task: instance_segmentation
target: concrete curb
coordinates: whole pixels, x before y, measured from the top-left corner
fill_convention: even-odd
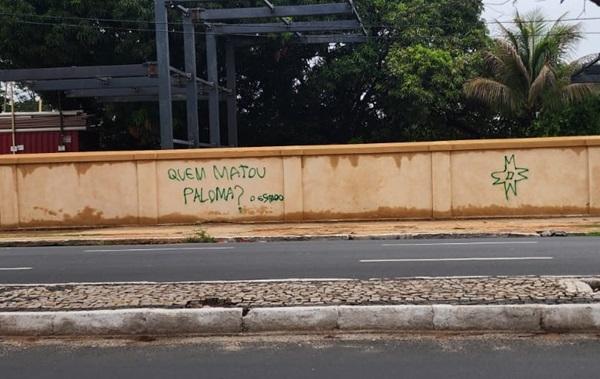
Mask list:
[[[434,326],[433,322],[434,318],[433,306],[429,305],[416,305],[412,306],[338,306],[338,329],[347,331],[358,330],[433,330]]]
[[[333,330],[337,328],[338,314],[337,306],[323,306],[321,307],[294,307],[272,308],[259,308],[251,309],[243,318],[244,329],[249,332],[280,331],[318,331]]]
[[[291,332],[356,331],[432,331],[565,332],[600,331],[600,304],[533,305],[406,305],[384,306],[337,306],[258,308],[247,310],[240,308],[164,309],[139,309],[60,312],[30,312],[0,313],[0,336],[53,336],[172,335],[235,334],[246,332]]]
[[[542,310],[540,305],[514,305],[510,306],[496,305],[483,305],[463,306],[441,305],[433,305],[433,322],[435,330],[478,330],[501,331],[541,331]]]
[[[347,240],[396,240],[419,239],[448,239],[477,238],[507,238],[530,237],[543,237],[558,236],[567,237],[586,236],[586,233],[576,232],[555,232],[551,234],[541,233],[534,233],[505,232],[501,233],[410,233],[388,234],[358,235],[352,233],[348,234],[318,235],[259,236],[216,237],[214,242],[221,243],[246,242],[274,242],[297,241],[324,241]],[[191,238],[174,237],[176,238],[115,238],[99,239],[95,238],[85,239],[53,239],[0,241],[0,247],[40,247],[63,246],[91,246],[114,245],[151,245],[197,243]]]
[[[175,310],[153,309],[136,309],[60,312],[28,312],[0,313],[0,335],[5,336],[90,336],[113,335],[169,335],[192,334],[225,334],[238,333],[242,331],[242,308],[207,308],[203,309],[179,309]]]

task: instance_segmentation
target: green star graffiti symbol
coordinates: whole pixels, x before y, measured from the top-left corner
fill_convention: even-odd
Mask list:
[[[530,169],[517,167],[514,154],[509,157],[505,155],[504,170],[502,171],[497,171],[492,173],[491,175],[494,180],[493,185],[503,185],[505,193],[506,200],[509,200],[509,195],[512,191],[513,196],[517,196],[517,183],[529,178],[525,175]]]

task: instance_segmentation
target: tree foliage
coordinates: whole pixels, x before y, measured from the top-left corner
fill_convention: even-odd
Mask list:
[[[514,19],[515,29],[510,29],[500,25],[504,37],[495,40],[492,49],[485,54],[485,61],[490,77],[477,77],[465,83],[465,90],[468,95],[479,100],[504,116],[518,120],[522,128],[523,135],[529,133],[529,128],[540,112],[554,112],[565,106],[579,102],[592,95],[595,86],[585,83],[571,83],[571,77],[582,68],[582,64],[578,61],[568,63],[564,61],[564,57],[582,37],[579,24],[564,24],[561,18],[550,26],[544,19],[543,15],[537,10],[522,17],[517,13]]]
[[[488,41],[485,25],[480,19],[482,4],[479,0],[365,0],[357,3],[371,34],[371,41],[365,45],[340,47],[333,49],[292,46],[285,46],[285,59],[276,61],[267,59],[278,46],[265,47],[261,51],[263,66],[248,74],[261,87],[258,99],[252,99],[253,106],[264,100],[270,105],[261,108],[274,113],[247,112],[242,118],[247,131],[244,138],[249,144],[278,143],[283,138],[286,143],[329,143],[398,141],[466,137],[478,137],[486,134],[485,128],[479,129],[471,122],[472,115],[461,89],[464,81],[475,74],[480,63],[478,52],[485,47]],[[315,53],[319,58],[308,65]]]
[[[554,112],[548,112],[541,115],[540,118],[534,121],[532,131],[532,135],[539,136],[564,136],[587,135],[600,135],[600,95],[594,95],[587,98],[576,104],[568,106]]]
[[[92,0],[0,0],[0,65],[4,68],[27,68],[140,63],[155,60],[152,0],[107,0],[100,2]],[[83,109],[98,116],[99,127],[95,129],[89,149],[131,149],[157,146],[158,131],[155,117],[142,119],[144,115],[153,116],[155,107],[142,104],[118,104],[110,105],[98,104],[88,99],[62,99],[61,103],[65,109]],[[58,108],[58,93],[43,93],[44,100]]]
[[[142,62],[154,55],[153,42],[154,36],[150,22],[153,17],[153,0],[105,0],[101,2],[90,0],[0,0],[0,51],[3,67],[43,67],[137,63]],[[108,21],[114,19],[127,21]]]

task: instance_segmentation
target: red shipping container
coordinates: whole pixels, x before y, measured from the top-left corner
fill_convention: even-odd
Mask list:
[[[61,133],[58,131],[28,131],[24,132],[16,132],[16,146],[22,145],[24,149],[16,154],[52,153],[59,152],[59,145],[64,145],[66,152],[75,152],[79,151],[79,131],[63,131],[63,139],[64,143],[61,143]],[[0,132],[0,154],[12,154],[11,150],[12,142],[12,132]]]
[[[62,113],[56,112],[30,112],[0,113],[0,154],[13,154],[11,148],[14,144],[17,148],[16,154],[54,153],[59,152],[76,152],[80,150],[80,137],[79,132],[87,129],[87,115],[81,111],[67,111]],[[13,144],[13,127],[16,131]]]

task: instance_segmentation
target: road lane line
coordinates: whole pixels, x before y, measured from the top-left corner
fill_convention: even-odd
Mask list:
[[[407,243],[385,244],[380,245],[386,247],[409,246],[452,246],[456,245],[460,246],[469,245],[504,245],[527,244],[538,244],[538,241],[522,241],[518,242],[457,242],[449,243],[451,242],[445,243]]]
[[[193,281],[130,281],[96,282],[71,282],[49,283],[0,283],[1,286],[6,287],[37,287],[41,286],[48,287],[52,287],[70,285],[144,285],[177,284],[227,284],[250,283],[284,283],[289,282],[293,283],[300,282],[327,282],[350,281],[356,281],[361,280],[354,278],[283,278],[279,279],[254,279],[246,280],[242,279],[232,280],[215,280]]]
[[[404,259],[370,259],[360,260],[361,263],[371,263],[394,262],[437,262],[460,261],[514,261],[537,260],[553,260],[553,257],[471,257],[467,258],[434,258]]]
[[[0,266],[0,271],[20,271],[31,270],[34,268],[30,267],[19,267],[5,268],[1,268]]]
[[[180,251],[184,250],[188,251],[199,250],[229,250],[236,249],[233,247],[189,247],[185,248],[181,247],[176,247],[172,248],[142,248],[120,249],[94,249],[84,250],[84,252],[92,253],[103,252],[133,252],[154,251]]]

